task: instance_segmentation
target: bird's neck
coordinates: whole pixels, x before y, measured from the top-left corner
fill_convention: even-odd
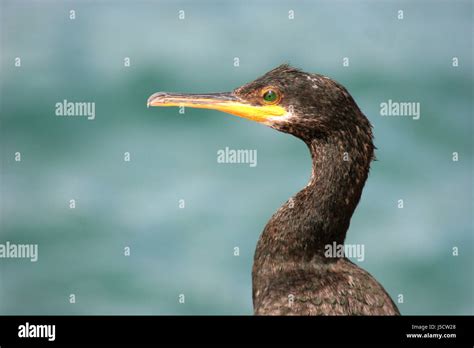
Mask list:
[[[351,217],[359,201],[373,155],[373,147],[370,129],[365,135],[360,133],[352,135],[343,132],[320,139],[314,139],[306,141],[312,157],[312,173],[311,178],[307,186],[293,197],[276,212],[268,223],[258,242],[255,258],[256,268],[274,265],[284,262],[297,263],[309,261],[315,258],[324,262],[325,247],[334,243],[343,244],[349,226]]]
[[[308,185],[295,196],[301,197],[302,211],[306,211],[307,216],[303,223],[307,232],[299,236],[310,241],[314,240],[309,252],[320,253],[326,245],[335,242],[340,244],[344,242],[351,218],[361,196],[364,185],[368,175],[370,165],[373,155],[373,146],[370,138],[366,139],[368,143],[360,143],[361,139],[349,138],[342,136],[336,136],[321,140],[315,139],[308,143],[312,159],[312,174]]]

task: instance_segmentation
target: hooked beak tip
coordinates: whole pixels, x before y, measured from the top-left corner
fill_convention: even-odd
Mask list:
[[[148,98],[147,103],[147,108],[150,108],[148,107],[153,106],[153,103],[157,103],[159,100],[160,99],[168,95],[164,92],[158,92],[153,94]]]

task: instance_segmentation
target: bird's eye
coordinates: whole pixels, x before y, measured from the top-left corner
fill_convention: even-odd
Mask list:
[[[278,91],[275,89],[265,89],[263,92],[262,96],[263,100],[266,104],[274,104],[278,103],[280,99],[280,95]]]

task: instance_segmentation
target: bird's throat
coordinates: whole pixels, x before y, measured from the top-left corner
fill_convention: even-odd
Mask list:
[[[370,164],[373,156],[373,146],[370,132],[365,136],[359,136],[355,134],[348,136],[342,132],[321,139],[317,138],[306,142],[309,148],[312,159],[312,174],[308,185],[285,203],[272,217],[265,228],[258,243],[254,262],[279,262],[288,261],[297,263],[315,258],[324,257],[325,246],[335,243],[343,245],[352,215],[360,199],[363,187],[367,178]]]

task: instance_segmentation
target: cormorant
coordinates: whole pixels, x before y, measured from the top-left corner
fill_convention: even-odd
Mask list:
[[[277,211],[266,225],[257,245],[252,273],[254,313],[258,315],[400,315],[397,307],[382,286],[367,272],[350,261],[345,256],[331,257],[326,253],[328,245],[343,245],[352,215],[360,199],[374,153],[372,126],[345,88],[330,78],[321,75],[307,73],[286,64],[275,68],[256,80],[227,93],[199,94],[190,94],[158,92],[148,98],[148,106],[179,106],[219,110],[264,124],[279,131],[295,135],[307,144],[312,158],[312,173],[308,184]]]

